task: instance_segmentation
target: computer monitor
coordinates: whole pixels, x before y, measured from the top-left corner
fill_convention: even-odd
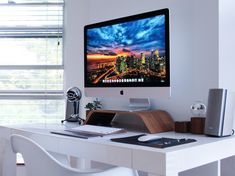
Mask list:
[[[84,65],[85,91],[85,95],[91,97],[118,97],[141,98],[148,98],[161,97],[165,98],[170,96],[170,63],[169,30],[169,9],[163,9],[145,13],[93,24],[87,25],[84,28]]]

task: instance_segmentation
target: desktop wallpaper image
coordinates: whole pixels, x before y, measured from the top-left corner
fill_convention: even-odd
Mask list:
[[[165,37],[165,15],[158,15],[158,16],[132,21],[112,25],[96,28],[88,29],[87,32],[87,80],[90,85],[131,83],[159,82],[164,83],[166,78],[166,70]]]

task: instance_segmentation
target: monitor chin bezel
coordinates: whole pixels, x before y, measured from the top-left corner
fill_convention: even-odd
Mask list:
[[[167,99],[171,97],[171,87],[114,87],[116,88],[112,87],[107,88],[103,87],[103,88],[98,87],[94,88],[87,88],[86,86],[84,91],[86,97],[90,97],[107,98],[117,97],[122,98],[152,98]]]

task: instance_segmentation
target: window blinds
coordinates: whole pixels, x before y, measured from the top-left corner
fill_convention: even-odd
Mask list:
[[[16,0],[0,1],[0,46],[1,50],[0,55],[0,99],[63,99],[63,76],[64,72],[62,47],[63,49],[63,9],[64,3],[60,0]]]

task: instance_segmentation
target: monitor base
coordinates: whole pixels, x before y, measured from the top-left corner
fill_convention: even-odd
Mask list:
[[[150,110],[151,105],[150,100],[149,98],[130,98],[129,101],[129,112],[133,112],[140,111]]]

